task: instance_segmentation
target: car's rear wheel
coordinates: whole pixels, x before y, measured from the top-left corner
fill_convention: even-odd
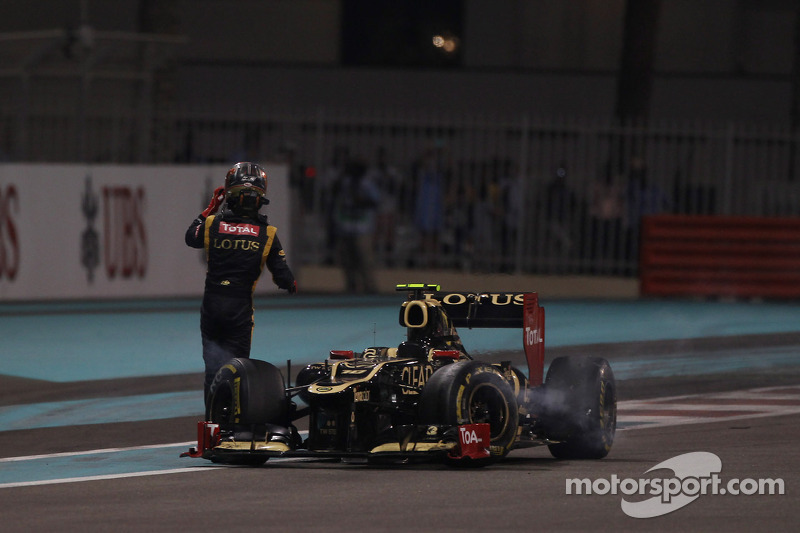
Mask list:
[[[511,448],[516,436],[519,419],[517,400],[511,387],[492,365],[476,361],[464,361],[448,365],[436,371],[427,382],[422,392],[419,405],[420,422],[424,424],[437,424],[454,425],[486,423],[490,426],[491,442],[490,451],[493,457],[504,457]]]
[[[550,365],[545,382],[544,422],[546,435],[549,439],[561,442],[548,446],[553,457],[567,459],[599,459],[608,455],[614,440],[616,425],[616,384],[610,365],[605,359],[594,357],[566,356],[556,358]]]

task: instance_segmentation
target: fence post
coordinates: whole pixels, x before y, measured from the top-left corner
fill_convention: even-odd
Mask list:
[[[527,184],[529,173],[528,164],[528,160],[530,137],[530,123],[529,114],[526,112],[522,114],[521,129],[519,163],[517,167],[517,179],[519,179],[519,193],[520,197],[517,218],[516,253],[514,271],[518,274],[523,273],[523,264],[524,260],[523,245],[525,241],[526,226],[525,222],[526,218],[525,216],[528,197],[527,192]]]
[[[720,214],[727,215],[732,215],[733,162],[735,147],[735,127],[733,122],[728,122],[724,135],[724,148],[725,152],[724,156],[722,204],[720,210]]]
[[[325,115],[323,107],[318,107],[315,119],[314,148],[314,163],[316,170],[313,204],[313,212],[317,213],[321,213],[323,193],[321,180],[324,178],[325,167],[324,154],[324,133]]]

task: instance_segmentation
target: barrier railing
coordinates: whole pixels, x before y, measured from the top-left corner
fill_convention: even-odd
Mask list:
[[[280,161],[290,165],[291,200],[296,219],[292,258],[303,265],[334,264],[338,259],[332,224],[343,160],[358,155],[370,166],[370,175],[381,189],[381,203],[372,229],[374,264],[383,268],[432,267],[471,273],[589,274],[634,277],[639,267],[640,216],[658,213],[766,217],[800,217],[800,135],[786,126],[660,121],[622,124],[610,118],[552,117],[522,112],[513,116],[482,113],[412,113],[318,109],[283,110],[245,109],[235,113],[175,107],[158,115],[158,128],[144,128],[136,111],[121,105],[92,106],[81,120],[65,101],[54,98],[53,109],[33,105],[24,115],[6,101],[0,101],[0,161],[25,162],[143,163],[164,164],[229,163],[246,159],[262,162]],[[431,227],[423,228],[421,212],[435,212]],[[85,142],[76,141],[82,131]]]

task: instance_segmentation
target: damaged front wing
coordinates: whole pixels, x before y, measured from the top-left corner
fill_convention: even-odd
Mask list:
[[[416,440],[410,439],[398,442],[386,442],[376,446],[365,452],[353,452],[334,450],[312,450],[292,447],[283,440],[269,440],[269,434],[262,440],[243,440],[223,439],[219,424],[201,421],[197,425],[197,445],[186,452],[182,453],[181,457],[203,458],[208,460],[260,456],[265,458],[286,457],[319,457],[395,458],[399,459],[425,456],[442,457],[452,460],[485,460],[490,458],[490,424],[467,424],[454,427],[448,426],[418,426],[416,434],[424,436]],[[425,438],[429,435],[442,435],[446,433],[451,436],[447,438]]]

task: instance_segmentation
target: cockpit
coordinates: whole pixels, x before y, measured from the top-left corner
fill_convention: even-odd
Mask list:
[[[455,327],[450,321],[440,302],[431,298],[409,300],[403,303],[400,310],[399,321],[401,325],[407,328],[407,341],[398,347],[398,356],[419,357],[409,352],[414,351],[413,345],[423,348],[425,357],[430,350],[456,350],[465,353],[462,343]],[[402,355],[407,351],[409,355]]]

